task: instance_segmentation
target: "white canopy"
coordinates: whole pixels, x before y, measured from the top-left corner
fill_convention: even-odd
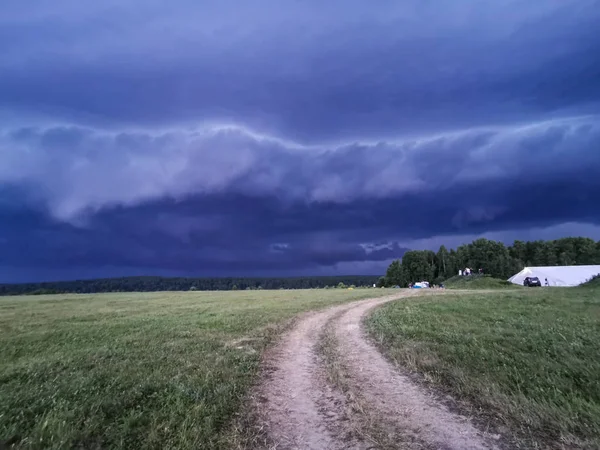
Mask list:
[[[535,267],[526,267],[520,272],[509,278],[509,281],[515,284],[523,285],[524,278],[529,277],[538,277],[544,287],[546,278],[550,286],[577,286],[587,281],[596,275],[600,275],[600,265],[582,265],[578,266],[557,266]]]

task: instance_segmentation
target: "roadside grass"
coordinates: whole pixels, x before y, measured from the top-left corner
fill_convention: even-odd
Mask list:
[[[506,280],[498,279],[487,275],[483,275],[475,274],[477,275],[461,276],[455,276],[449,279],[444,282],[445,287],[449,289],[519,289],[519,286],[512,283]]]
[[[350,301],[387,294],[384,290],[367,289],[279,291],[134,293],[7,297],[0,298],[0,447],[43,449],[74,448],[106,448],[207,449],[243,447],[247,439],[235,425],[236,417],[257,377],[263,351],[298,313]]]
[[[498,431],[506,431],[517,436],[519,448],[600,448],[600,288],[533,288],[514,291],[458,294],[450,292],[440,296],[429,296],[388,304],[375,311],[366,321],[367,328],[384,353],[399,366],[420,375],[416,378],[441,393],[451,394],[458,409],[478,411],[476,421],[489,424]]]

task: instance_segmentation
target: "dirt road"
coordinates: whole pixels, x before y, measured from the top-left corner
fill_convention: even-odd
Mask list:
[[[328,450],[386,448],[413,449],[496,449],[493,439],[476,429],[469,420],[450,411],[429,393],[396,370],[373,346],[366,337],[361,327],[361,321],[371,309],[386,302],[418,294],[413,291],[402,291],[392,296],[359,301],[308,314],[301,319],[272,352],[269,359],[266,377],[259,391],[263,401],[259,413],[273,447],[277,449],[324,449]],[[344,389],[332,385],[328,380],[319,345],[327,333],[334,338],[339,359],[339,367],[343,367]],[[385,445],[360,431],[367,420],[371,429],[380,429],[385,436]]]

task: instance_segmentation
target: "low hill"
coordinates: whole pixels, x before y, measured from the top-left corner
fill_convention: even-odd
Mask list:
[[[445,287],[451,289],[497,289],[516,288],[518,286],[505,280],[494,278],[488,275],[472,275],[468,276],[455,276],[449,279],[444,282]]]
[[[581,285],[582,288],[593,289],[600,289],[600,274],[592,278],[592,279]]]

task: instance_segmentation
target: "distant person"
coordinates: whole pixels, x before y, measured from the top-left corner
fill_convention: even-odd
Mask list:
[[[463,273],[462,269],[459,269],[459,271],[458,275],[461,276],[463,275]]]

